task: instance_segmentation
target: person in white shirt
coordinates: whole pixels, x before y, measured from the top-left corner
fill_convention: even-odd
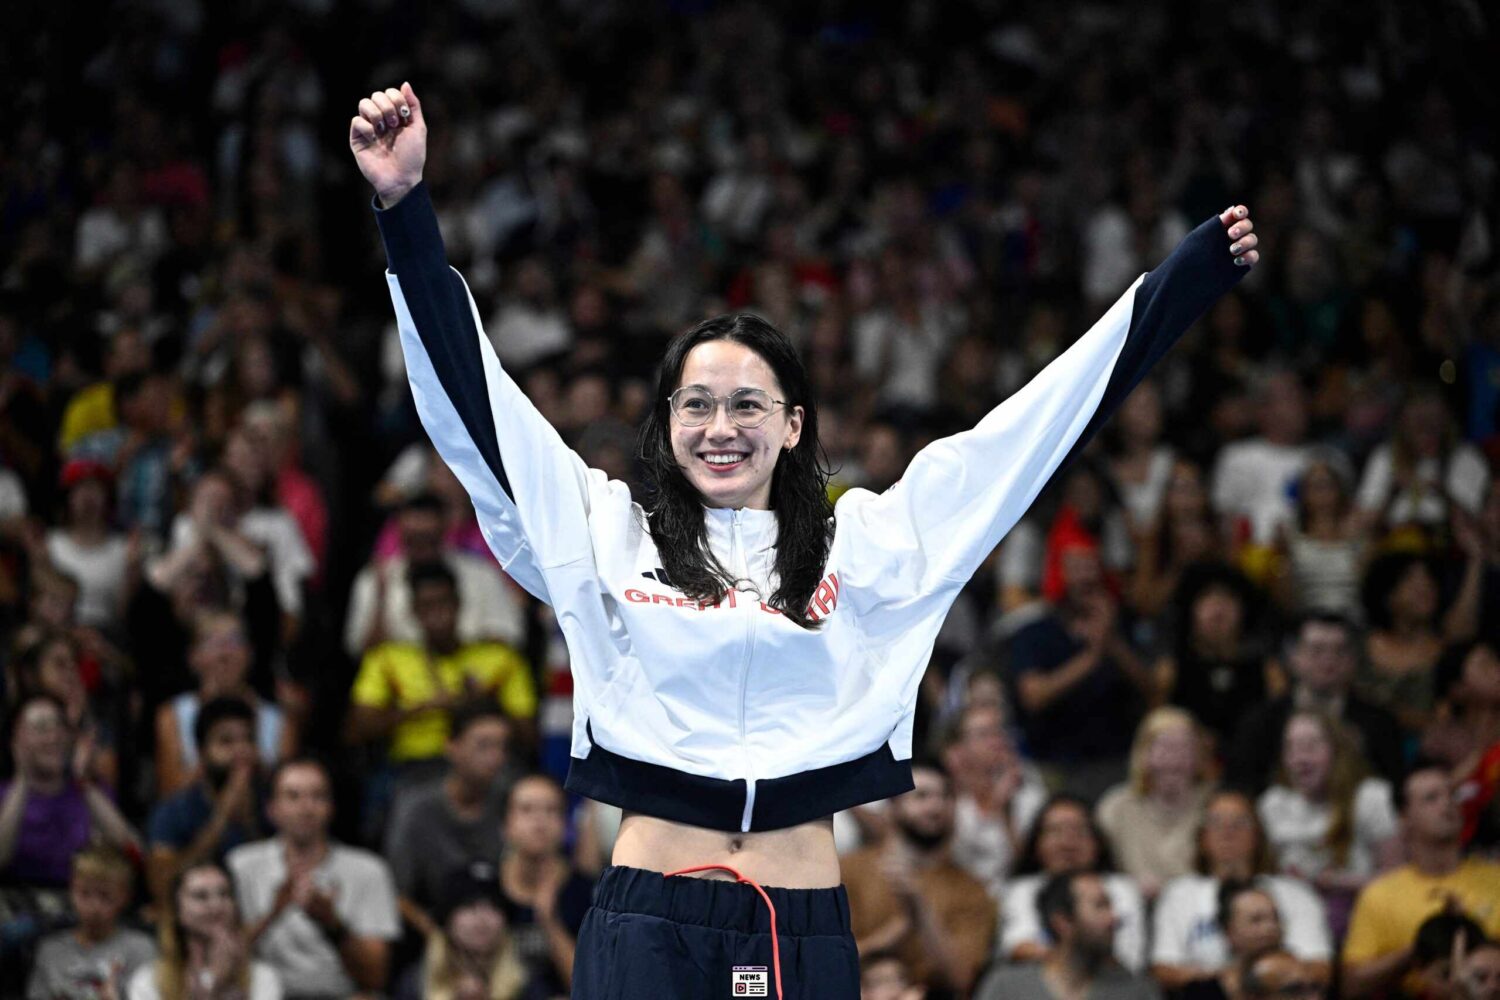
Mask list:
[[[108,630],[119,624],[125,606],[130,544],[124,535],[110,529],[109,520],[112,475],[104,464],[86,459],[73,459],[66,463],[61,474],[61,486],[66,492],[66,523],[49,531],[46,540],[47,555],[53,565],[80,585],[76,613],[78,624]]]
[[[168,896],[170,911],[160,930],[160,958],[136,969],[126,988],[126,1000],[176,1000],[281,1000],[284,989],[275,971],[265,963],[249,959],[242,933],[231,879],[217,863],[203,862],[185,868],[175,877]]]
[[[1309,879],[1327,898],[1348,901],[1375,875],[1399,862],[1398,823],[1389,782],[1368,775],[1369,768],[1352,736],[1335,719],[1323,713],[1303,710],[1292,713],[1283,732],[1281,767],[1277,782],[1262,794],[1256,806],[1281,872]]]
[[[304,757],[281,764],[273,775],[267,814],[279,835],[233,849],[227,858],[256,954],[276,969],[289,994],[298,997],[347,997],[357,991],[382,990],[388,976],[390,943],[400,935],[397,897],[390,868],[377,854],[332,842],[327,833],[333,817],[332,780],[322,763]]]
[[[431,493],[421,493],[406,501],[400,512],[398,525],[402,544],[402,555],[364,566],[353,583],[344,637],[345,647],[350,656],[359,659],[367,649],[389,640],[421,644],[423,634],[414,610],[406,571],[409,566],[427,562],[442,562],[456,577],[460,604],[458,632],[460,642],[499,641],[514,646],[523,645],[525,625],[522,608],[492,561],[444,546],[445,509],[441,500]]]
[[[1236,790],[1219,790],[1208,800],[1198,839],[1197,872],[1169,881],[1156,901],[1153,913],[1151,965],[1153,975],[1166,989],[1177,989],[1192,981],[1219,976],[1229,959],[1229,950],[1218,914],[1219,891],[1226,882],[1252,880],[1272,898],[1285,931],[1285,941],[1299,959],[1316,964],[1326,974],[1331,967],[1332,943],[1323,903],[1306,881],[1274,873],[1265,838],[1250,798]]]
[[[950,851],[954,862],[984,883],[998,900],[1002,894],[1004,883],[1019,856],[1022,845],[1047,796],[1046,787],[1037,769],[1022,760],[1004,724],[1004,715],[999,705],[970,704],[961,709],[950,722],[944,741],[943,760],[952,777],[955,791],[954,828]]]
[[[1268,546],[1275,540],[1277,527],[1292,522],[1295,516],[1291,486],[1300,476],[1306,463],[1308,448],[1304,440],[1307,429],[1307,409],[1305,391],[1297,374],[1284,371],[1266,375],[1256,394],[1256,407],[1260,417],[1261,435],[1229,444],[1220,451],[1212,476],[1211,495],[1214,510],[1222,517],[1230,520],[1234,528],[1233,537]]]
[[[1015,877],[1008,882],[1003,893],[999,956],[1013,962],[1039,961],[1045,957],[1053,945],[1038,916],[1036,900],[1047,878],[1073,870],[1098,873],[1108,894],[1117,922],[1114,943],[1114,956],[1131,972],[1141,972],[1146,962],[1146,907],[1140,891],[1131,877],[1114,872],[1103,835],[1094,824],[1086,802],[1069,795],[1055,795],[1040,809]]]
[[[1420,389],[1404,402],[1391,438],[1377,447],[1367,459],[1356,497],[1356,504],[1368,525],[1389,529],[1411,524],[1440,533],[1445,532],[1452,505],[1471,515],[1479,513],[1490,478],[1488,463],[1477,447],[1460,439],[1456,421],[1440,394],[1432,389]]]

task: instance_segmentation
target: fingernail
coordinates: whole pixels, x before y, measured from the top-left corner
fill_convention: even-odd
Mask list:
[[[1233,238],[1238,238],[1241,234],[1239,227],[1235,227],[1230,229],[1228,234]]]
[[[399,123],[399,119],[393,115],[387,117],[386,124],[390,127],[395,127]]]
[[[1239,207],[1236,211],[1236,217],[1241,218],[1245,217],[1247,213],[1247,209],[1243,207]]]
[[[385,132],[386,127],[383,119],[377,122],[375,127],[378,134]]]
[[[409,118],[411,113],[409,107],[403,105],[399,110],[399,114],[402,119]]]
[[[1232,245],[1230,249],[1232,254],[1238,255],[1242,248],[1242,244],[1237,243]]]
[[[1242,256],[1235,258],[1234,263],[1239,266],[1244,266],[1246,262],[1246,258]]]

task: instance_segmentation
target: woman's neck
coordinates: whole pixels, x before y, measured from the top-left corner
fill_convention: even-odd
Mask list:
[[[1414,642],[1427,638],[1431,631],[1426,621],[1420,618],[1407,616],[1399,616],[1393,619],[1390,629],[1386,633],[1393,639],[1400,642]]]
[[[1341,516],[1336,512],[1331,511],[1320,513],[1309,513],[1306,535],[1321,540],[1337,540],[1343,536],[1343,522]]]
[[[1191,799],[1194,788],[1190,783],[1173,780],[1165,782],[1153,781],[1151,790],[1148,797],[1153,802],[1169,811],[1177,811],[1184,807]]]
[[[1292,789],[1308,801],[1315,804],[1321,804],[1327,801],[1328,795],[1327,783],[1324,781],[1316,784],[1292,785]]]
[[[75,543],[85,547],[93,547],[103,543],[108,538],[108,532],[106,527],[103,523],[79,522],[71,525],[68,530],[68,534]]]

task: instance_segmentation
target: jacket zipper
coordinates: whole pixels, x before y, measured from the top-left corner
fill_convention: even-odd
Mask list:
[[[745,654],[741,672],[738,722],[743,755],[746,785],[746,797],[741,824],[742,832],[750,832],[755,796],[755,780],[753,773],[751,756],[748,745],[746,721],[746,706],[749,671],[753,653],[756,617],[755,607],[747,602],[748,625]],[[743,542],[741,521],[742,511],[734,510],[731,515],[733,544],[736,566],[735,571],[737,578],[748,579],[748,556]]]

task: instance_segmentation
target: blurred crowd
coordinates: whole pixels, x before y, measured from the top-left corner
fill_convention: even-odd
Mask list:
[[[567,995],[574,939],[620,816],[564,794],[572,685],[557,623],[497,569],[461,487],[425,441],[407,386],[368,198],[343,141],[360,96],[410,79],[432,128],[427,173],[451,260],[466,276],[500,359],[588,463],[639,489],[634,436],[665,339],[707,314],[754,310],[795,339],[817,384],[834,490],[889,487],[924,443],[970,425],[1052,359],[1195,225],[1235,202],[1250,205],[1265,261],[1161,363],[1082,458],[1058,476],[954,605],[921,689],[914,792],[836,817],[867,999],[1126,997],[1500,997],[1500,637],[1500,340],[1493,13],[1474,3],[920,1],[903,4],[457,0],[449,2],[121,0],[35,6],[0,45],[12,129],[0,149],[0,647],[5,714],[0,797],[0,995],[52,997],[553,997]]]

